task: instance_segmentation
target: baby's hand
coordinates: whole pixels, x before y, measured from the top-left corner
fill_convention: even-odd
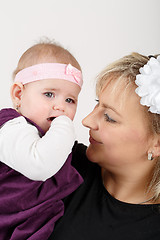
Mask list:
[[[55,118],[54,119],[51,124],[51,125],[50,129],[54,129],[52,130],[56,131],[56,135],[58,132],[60,136],[63,137],[67,137],[67,139],[70,139],[70,141],[75,141],[75,131],[73,122],[70,118],[65,115],[60,115],[62,116],[59,116]],[[71,136],[69,137],[68,137],[68,133]]]

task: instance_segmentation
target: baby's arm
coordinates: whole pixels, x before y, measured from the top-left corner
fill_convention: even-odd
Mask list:
[[[29,178],[33,180],[45,181],[47,179],[56,174],[63,165],[72,149],[75,139],[75,135],[73,123],[67,116],[60,116],[53,120],[50,128],[42,138],[40,138],[38,133],[37,128],[27,123],[24,117],[19,117],[9,121],[0,129],[0,153],[1,151],[0,161],[4,163]]]

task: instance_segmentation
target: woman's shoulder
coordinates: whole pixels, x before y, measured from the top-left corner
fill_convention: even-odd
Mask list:
[[[95,169],[96,167],[97,169],[98,165],[89,161],[86,155],[87,146],[81,143],[79,143],[76,141],[72,151],[72,164],[82,176],[83,177],[85,177],[86,173],[88,175],[92,174]]]
[[[87,146],[82,143],[78,143],[78,141],[76,141],[73,147],[72,153],[73,151],[73,156],[75,156],[75,155],[80,157],[84,157],[85,154],[86,156],[86,152]]]
[[[79,143],[76,141],[72,150],[72,164],[77,170],[81,170],[79,169],[83,168],[83,166],[87,164],[88,160],[86,154],[86,152],[87,146],[83,145],[85,144]]]

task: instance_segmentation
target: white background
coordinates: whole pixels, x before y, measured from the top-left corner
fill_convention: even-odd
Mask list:
[[[98,73],[109,63],[117,59],[134,51],[147,55],[160,53],[160,0],[12,0],[0,0],[0,34],[1,38],[0,43],[0,71],[1,75],[0,82],[0,108],[8,107],[12,107],[10,96],[10,89],[12,73],[16,67],[19,58],[25,50],[45,37],[55,40],[70,51],[78,60],[83,70],[84,82],[83,88],[79,98],[78,110],[74,121],[77,134],[77,139],[81,142],[88,144],[88,130],[82,126],[81,121],[93,108],[95,104],[95,79]]]

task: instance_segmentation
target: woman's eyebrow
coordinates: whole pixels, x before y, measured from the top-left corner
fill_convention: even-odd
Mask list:
[[[120,113],[113,107],[107,104],[103,103],[102,102],[102,107],[105,108],[111,109],[113,111],[118,115],[121,117],[122,117]]]

